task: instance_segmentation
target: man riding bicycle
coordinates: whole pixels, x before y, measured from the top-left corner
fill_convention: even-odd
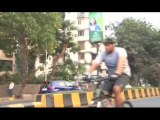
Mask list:
[[[127,55],[127,53],[125,49],[120,47],[116,47],[115,40],[112,38],[106,38],[103,43],[105,47],[105,51],[102,52],[98,54],[92,65],[88,71],[88,75],[91,75],[93,71],[97,69],[99,65],[104,61],[108,69],[108,73],[110,77],[110,79],[105,81],[102,88],[105,93],[108,94],[112,94],[112,91],[115,95],[115,103],[116,107],[122,107],[123,101],[121,97],[121,93],[124,89],[127,84],[128,84],[130,80],[131,72],[128,62]]]

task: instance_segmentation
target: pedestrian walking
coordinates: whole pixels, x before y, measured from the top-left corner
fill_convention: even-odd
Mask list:
[[[11,98],[13,95],[14,83],[15,82],[11,81],[10,82],[8,90],[8,93]]]

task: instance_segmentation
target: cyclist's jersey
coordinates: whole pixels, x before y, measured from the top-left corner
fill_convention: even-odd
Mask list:
[[[120,47],[116,47],[113,53],[109,54],[105,51],[98,54],[98,55],[95,60],[96,63],[100,64],[101,62],[105,62],[106,66],[107,66],[109,75],[115,74],[114,73],[117,66],[118,60],[118,58],[119,56],[124,57],[126,57],[123,67],[123,73],[128,75],[131,76],[131,71],[129,66],[127,57],[127,53],[125,49]]]

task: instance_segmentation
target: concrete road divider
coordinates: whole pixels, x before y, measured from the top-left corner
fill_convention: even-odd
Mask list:
[[[126,100],[129,100],[143,98],[152,97],[159,96],[160,94],[160,88],[142,88],[144,89],[140,88],[142,89],[129,89],[125,90],[122,94],[122,98]]]
[[[76,93],[69,92],[64,93],[48,94],[37,94],[35,98],[34,102],[28,103],[19,104],[15,104],[3,106],[0,107],[6,107],[10,108],[12,107],[33,108],[39,108],[44,107],[42,108],[51,107],[61,108],[68,107],[79,107],[88,106],[90,104],[91,100],[97,96],[96,92],[74,92]],[[121,95],[124,100],[129,100],[142,98],[151,97],[160,96],[160,88],[142,88],[140,89],[126,89]]]
[[[86,92],[82,93],[67,93],[51,94],[36,95],[35,102],[42,102],[43,104],[43,106],[50,107],[80,107],[84,106],[89,105],[91,101],[96,95],[96,93],[94,92]]]
[[[26,103],[14,104],[2,106],[0,106],[0,108],[37,108],[46,107],[44,106],[43,105],[41,102],[32,102],[30,103]]]
[[[96,97],[96,93],[94,92],[86,92],[82,93],[69,93],[49,94],[40,94],[36,95],[35,100],[35,102],[42,102],[43,106],[48,107],[79,107],[89,105],[91,100]],[[143,89],[128,89],[124,91],[121,95],[124,100],[129,100],[142,98],[158,96],[160,95],[160,89],[158,88],[145,88]]]

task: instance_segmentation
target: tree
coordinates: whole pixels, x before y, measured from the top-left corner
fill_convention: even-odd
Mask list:
[[[64,59],[65,55],[67,54],[66,51],[67,50],[69,51],[67,52],[72,52],[74,53],[78,51],[79,49],[78,43],[77,45],[74,40],[75,36],[74,31],[76,30],[76,26],[75,28],[74,23],[69,21],[70,20],[65,20],[65,13],[62,13],[62,25],[60,29],[58,31],[57,29],[56,39],[59,44],[58,45],[56,49],[55,48],[55,53],[52,55],[54,56],[52,68],[52,72],[51,75],[53,80],[55,77],[55,75],[58,71],[58,62],[60,59]],[[66,60],[65,62],[67,62]],[[65,63],[64,65],[66,65]]]
[[[56,46],[57,46],[56,37],[55,38],[56,31],[61,25],[61,14],[56,12],[52,13],[43,13],[45,12],[38,13],[34,12],[30,13],[10,12],[6,12],[8,13],[2,13],[0,16],[0,41],[1,39],[0,45],[3,50],[5,50],[5,52],[9,52],[18,51],[20,62],[20,69],[21,75],[22,87],[19,93],[20,97],[22,95],[24,88],[26,84],[29,79],[29,63],[28,63],[30,52],[35,51],[33,53],[37,54],[41,52],[45,49],[46,49],[46,43],[48,47],[48,51],[53,51]]]
[[[79,62],[75,62],[69,58],[69,55],[67,59],[66,58],[63,64],[58,66],[58,69],[56,73],[55,72],[55,77],[56,75],[57,79],[72,80],[73,80],[75,75],[76,76],[83,74],[83,73],[85,70],[84,66],[80,63]]]
[[[147,67],[144,72],[144,77],[148,82],[150,84],[154,86],[155,87],[159,87],[160,85],[160,73],[159,75],[160,64],[159,63],[155,63],[157,64],[154,64],[150,66]]]
[[[158,62],[158,56],[159,56],[158,52],[159,48],[158,46],[160,45],[159,43],[159,39],[160,39],[158,30],[154,29],[153,26],[145,21],[140,20],[136,20],[132,18],[126,18],[121,22],[116,25],[114,24],[109,27],[113,30],[117,39],[118,45],[119,46],[123,47],[127,50],[128,54],[129,63],[131,67],[133,78],[135,80],[137,85],[139,81],[139,79],[144,77],[143,74],[144,66],[149,66],[154,64]]]

